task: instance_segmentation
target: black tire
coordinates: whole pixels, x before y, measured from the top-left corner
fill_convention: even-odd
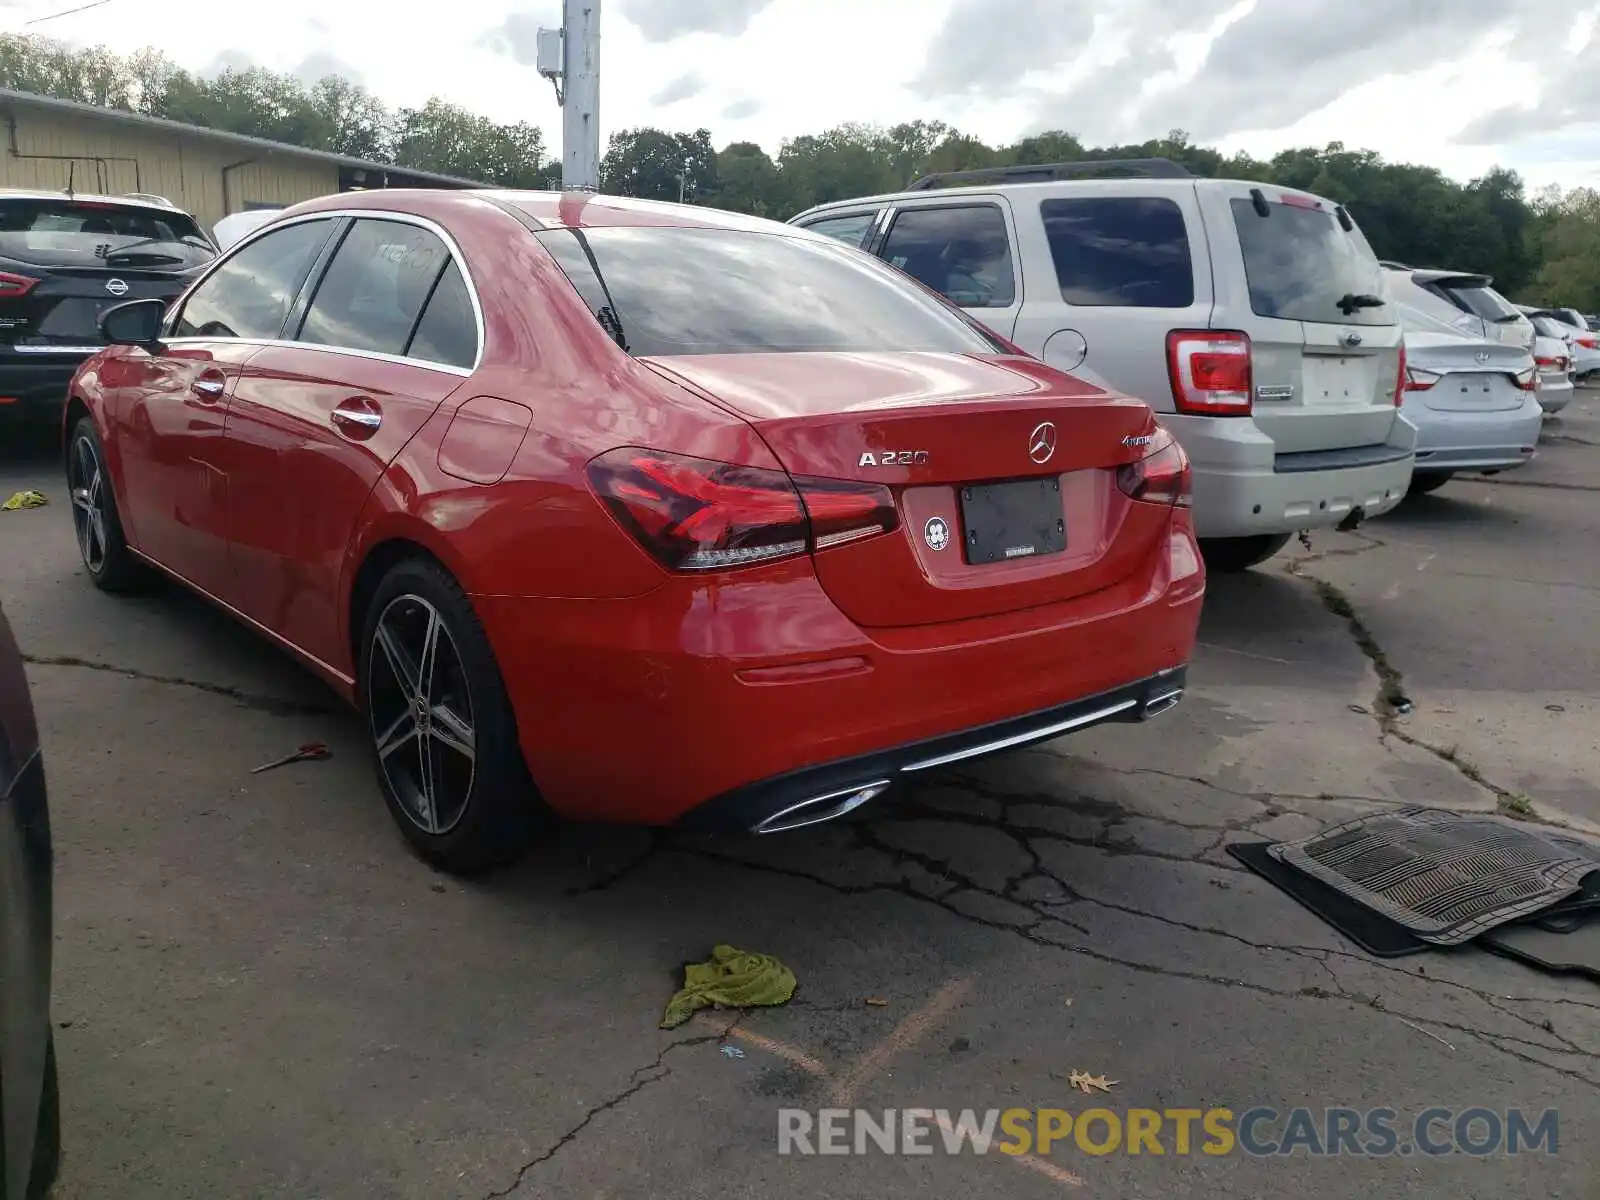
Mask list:
[[[130,550],[121,524],[104,451],[92,420],[86,416],[77,421],[67,445],[65,467],[75,533],[83,563],[93,583],[102,590],[115,593],[135,591],[146,576],[144,565]]]
[[[392,817],[420,858],[454,874],[473,874],[521,857],[547,819],[522,755],[514,716],[493,651],[466,595],[449,573],[433,560],[418,557],[393,566],[378,585],[364,618],[359,670],[362,705],[373,742],[375,771]],[[427,705],[417,702],[419,670],[430,628],[434,631],[433,666],[427,671]]]
[[[38,1200],[47,1194],[59,1175],[62,1151],[61,1141],[59,1087],[55,1051],[52,1032],[47,1047],[47,1055],[31,1164],[26,1193],[27,1200]]]
[[[1201,539],[1199,544],[1208,571],[1222,574],[1243,572],[1273,557],[1290,541],[1292,534],[1258,535],[1241,537]]]
[[[1413,473],[1407,495],[1424,495],[1434,492],[1450,481],[1453,477],[1453,472],[1442,472],[1438,473]]]

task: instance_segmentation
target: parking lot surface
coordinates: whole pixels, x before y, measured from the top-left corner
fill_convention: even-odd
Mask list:
[[[0,466],[0,494],[38,487],[51,505],[0,516],[0,596],[26,654],[45,740],[58,862],[55,1006],[67,1145],[61,1197],[624,1197],[1052,1195],[1594,1197],[1600,1082],[1600,994],[1591,982],[1543,975],[1473,949],[1375,961],[1225,855],[1229,839],[1303,836],[1330,822],[1400,803],[1508,811],[1600,831],[1600,392],[1587,391],[1551,422],[1534,466],[1493,480],[1460,479],[1351,534],[1322,533],[1256,572],[1212,579],[1188,699],[1151,725],[1108,727],[952,771],[844,822],[766,839],[708,838],[571,826],[520,867],[471,884],[436,875],[409,855],[377,795],[358,720],[292,663],[200,601],[165,586],[131,600],[96,593],[79,568],[59,473],[47,449],[10,448]],[[1091,1154],[1064,1143],[1047,1156],[779,1156],[778,1109],[865,1108],[1226,1108],[1559,1109],[1556,1155],[1344,1158]],[[669,1033],[656,1026],[681,970],[721,941],[779,956],[799,978],[787,1007],[702,1016]],[[253,777],[249,768],[315,739],[335,756]],[[1074,1070],[1115,1081],[1092,1101],[1067,1086]]]

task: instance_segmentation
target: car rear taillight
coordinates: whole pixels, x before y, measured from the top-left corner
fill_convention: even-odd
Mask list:
[[[1537,367],[1531,367],[1512,376],[1515,386],[1521,390],[1528,391],[1538,391],[1539,380]]]
[[[1425,390],[1437,383],[1440,376],[1431,372],[1422,371],[1412,372],[1408,369],[1407,352],[1403,342],[1399,345],[1397,377],[1393,397],[1394,406],[1401,407],[1405,390]],[[1427,376],[1427,382],[1418,381]]]
[[[591,486],[617,519],[664,567],[681,571],[720,570],[773,561],[888,532],[898,526],[893,494],[883,485],[802,477],[795,480],[783,472],[635,448],[622,448],[597,457],[587,467]]]
[[[1573,339],[1575,344],[1586,349],[1593,350],[1600,349],[1600,339],[1586,336],[1580,336]]]
[[[1404,391],[1425,391],[1435,386],[1444,377],[1439,373],[1433,372],[1414,366],[1406,367]]]
[[[1538,366],[1558,371],[1566,371],[1569,359],[1563,356],[1545,356],[1534,359]]]
[[[1118,489],[1134,500],[1189,508],[1192,498],[1192,473],[1187,455],[1169,431],[1160,428],[1151,444],[1153,448],[1145,458],[1118,468],[1116,476]]]
[[[0,271],[0,297],[13,298],[23,296],[39,283],[39,279]]]
[[[1252,410],[1253,382],[1250,340],[1246,334],[1232,331],[1174,330],[1167,337],[1169,377],[1176,410],[1187,415],[1249,415]]]

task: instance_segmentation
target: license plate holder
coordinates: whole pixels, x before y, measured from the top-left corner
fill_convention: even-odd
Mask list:
[[[984,565],[1065,552],[1067,539],[1059,476],[963,486],[960,493],[965,560],[971,565]]]

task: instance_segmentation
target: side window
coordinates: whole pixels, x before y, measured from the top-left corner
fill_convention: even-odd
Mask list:
[[[462,275],[453,259],[445,269],[428,301],[405,353],[409,357],[470,369],[475,365],[478,353],[478,331],[473,306]]]
[[[815,220],[802,226],[810,231],[821,234],[853,247],[860,248],[877,215],[876,211]]]
[[[431,290],[451,256],[444,244],[435,234],[418,226],[390,220],[358,218],[344,238],[316,289],[296,339],[301,342],[396,355],[404,354]]]
[[[273,339],[280,338],[283,324],[305,277],[332,229],[332,221],[320,220],[292,225],[262,237],[222,263],[187,299],[173,332],[174,337]]]
[[[1006,224],[1000,209],[994,204],[902,210],[895,218],[881,256],[963,308],[1003,308],[1013,304],[1016,294],[1015,274]]]
[[[1178,204],[1165,198],[1112,198],[1043,200],[1040,209],[1062,297],[1071,305],[1184,308],[1194,303],[1193,269],[1187,227]]]

